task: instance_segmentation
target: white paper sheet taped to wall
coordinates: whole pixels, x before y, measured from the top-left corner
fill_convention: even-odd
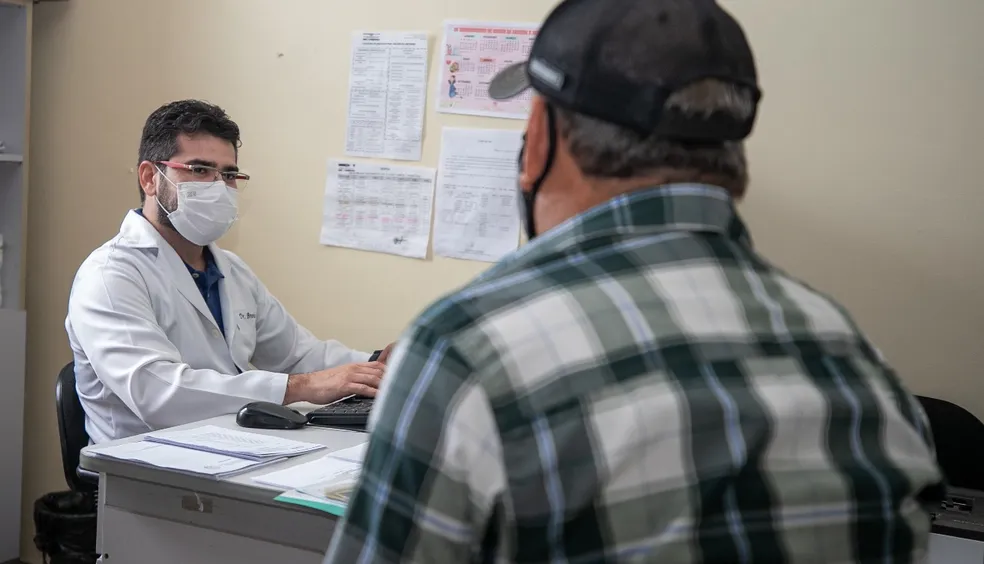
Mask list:
[[[429,243],[436,170],[432,168],[386,165],[336,160],[331,159],[326,183],[322,227],[320,237],[321,244],[394,254],[414,258],[426,258]]]
[[[426,103],[428,48],[426,32],[369,32],[360,31],[352,34],[349,94],[345,153],[350,156],[420,161]]]
[[[437,186],[434,249],[436,255],[462,259],[495,262],[518,247],[521,222],[517,186],[518,156],[522,141],[522,131],[513,130],[444,128]]]

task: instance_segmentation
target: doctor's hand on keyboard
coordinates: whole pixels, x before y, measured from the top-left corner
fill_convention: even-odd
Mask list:
[[[327,404],[354,394],[359,396],[374,397],[383,376],[385,364],[377,361],[347,364],[335,368],[304,374],[289,375],[284,404],[304,401],[316,404]]]

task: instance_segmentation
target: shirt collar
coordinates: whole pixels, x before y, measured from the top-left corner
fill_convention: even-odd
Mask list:
[[[142,208],[134,208],[126,215],[121,230],[121,234],[126,242],[131,246],[138,248],[157,248],[169,246],[158,233],[145,217]],[[204,272],[210,281],[224,278],[213,252],[211,245],[203,247],[206,261],[206,268]],[[186,263],[184,263],[190,272],[194,273],[199,271]]]
[[[136,208],[129,211],[125,216],[120,229],[120,240],[126,247],[149,249],[157,248],[168,245],[157,231],[143,215],[142,209]]]
[[[573,217],[532,241],[512,256],[518,259],[533,253],[537,254],[561,251],[598,237],[614,237],[635,236],[674,231],[707,232],[718,233],[749,245],[751,241],[747,229],[737,214],[732,197],[724,188],[705,184],[678,183],[662,185],[623,194]]]
[[[218,266],[210,249],[206,246],[203,250],[206,263],[206,267],[204,271],[199,271],[188,263],[184,263],[190,273],[203,275],[206,283],[210,284],[224,278],[224,276]]]

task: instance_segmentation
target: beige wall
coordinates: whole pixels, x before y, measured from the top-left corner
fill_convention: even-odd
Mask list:
[[[114,234],[123,215],[136,201],[134,163],[142,119],[159,104],[180,97],[204,97],[225,106],[245,131],[240,163],[255,176],[249,187],[250,207],[225,245],[239,252],[303,323],[320,335],[368,348],[393,339],[411,316],[432,299],[482,270],[483,264],[445,260],[422,261],[322,247],[317,243],[326,158],[342,155],[349,32],[356,29],[427,29],[436,39],[442,17],[539,20],[553,0],[419,0],[369,0],[344,4],[314,0],[71,0],[65,4],[37,5],[34,41],[28,279],[29,339],[26,423],[23,552],[26,560],[37,562],[31,543],[30,503],[45,491],[63,488],[52,394],[54,375],[70,357],[62,327],[66,300],[75,268],[90,250]],[[983,155],[984,41],[976,29],[984,18],[984,3],[967,0],[733,0],[727,4],[745,24],[758,57],[765,95],[760,122],[749,147],[754,182],[744,210],[760,247],[778,263],[841,299],[857,316],[916,392],[953,399],[984,416],[984,394],[977,382],[984,364],[984,294],[978,290],[984,273],[984,188],[975,172]],[[435,165],[441,125],[519,127],[519,123],[435,115],[428,113],[423,163]]]

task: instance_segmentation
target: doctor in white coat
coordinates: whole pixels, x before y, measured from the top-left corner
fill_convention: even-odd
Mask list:
[[[321,341],[297,323],[239,257],[214,245],[237,218],[237,195],[249,177],[238,170],[239,127],[221,109],[205,102],[189,100],[166,104],[147,119],[141,140],[138,173],[142,207],[125,215],[119,234],[92,253],[79,268],[70,295],[66,327],[74,358],[78,393],[87,417],[86,427],[91,440],[96,443],[235,412],[249,401],[326,403],[350,394],[375,396],[390,347],[374,362],[368,362],[370,353],[351,349],[335,341]]]

